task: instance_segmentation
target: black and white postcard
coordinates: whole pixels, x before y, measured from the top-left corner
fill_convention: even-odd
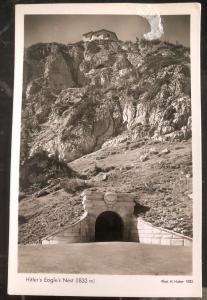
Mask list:
[[[12,141],[9,258],[8,294],[27,295],[108,296],[131,297],[201,297],[201,143],[200,62],[200,7],[199,3],[163,4],[100,3],[96,4],[73,4],[17,5],[15,27],[15,78]]]

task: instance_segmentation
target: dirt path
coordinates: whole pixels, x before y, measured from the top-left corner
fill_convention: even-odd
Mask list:
[[[192,270],[192,249],[189,247],[173,247],[152,245],[148,245],[126,242],[107,242],[103,243],[90,243],[59,245],[45,245],[19,246],[19,272],[28,273],[77,273],[100,274],[104,274],[131,275],[135,274],[146,275],[178,275],[191,274]]]

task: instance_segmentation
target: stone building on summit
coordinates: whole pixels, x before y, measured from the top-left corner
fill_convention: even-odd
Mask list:
[[[118,41],[118,37],[117,37],[116,33],[113,32],[108,30],[102,29],[101,30],[95,31],[91,31],[82,35],[83,39],[84,42],[96,40],[107,40]]]

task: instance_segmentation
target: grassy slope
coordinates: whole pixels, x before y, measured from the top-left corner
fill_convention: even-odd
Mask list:
[[[121,147],[100,150],[85,157],[79,159],[69,164],[76,170],[88,174],[92,173],[95,164],[104,171],[114,167],[114,169],[103,173],[107,174],[107,180],[103,180],[103,174],[99,174],[93,177],[92,181],[95,187],[104,190],[113,190],[123,192],[135,192],[137,200],[142,205],[148,206],[150,209],[146,214],[144,218],[158,226],[162,226],[166,228],[173,229],[178,232],[191,236],[192,199],[189,197],[192,193],[191,146],[191,141],[185,141],[187,142],[167,144],[169,143],[153,144],[146,144],[141,147],[130,150],[136,146],[136,144],[124,145]],[[151,147],[159,153],[155,154],[149,154],[149,160],[142,162],[140,160],[140,156],[146,153],[150,153]],[[167,154],[161,154],[161,151],[167,148],[171,151]]]
[[[19,208],[20,215],[19,222],[20,223],[19,230],[19,243],[38,243],[45,236],[62,228],[66,224],[70,224],[78,220],[80,215],[84,212],[80,199],[73,195],[68,193],[61,189],[51,194],[41,197],[37,198],[27,197],[21,200]]]
[[[192,237],[192,199],[188,196],[192,194],[191,161],[191,140],[179,143],[162,143],[154,144],[147,142],[140,147],[140,143],[129,144],[123,143],[118,146],[99,150],[74,161],[70,165],[74,170],[86,175],[88,179],[87,182],[93,189],[98,189],[103,191],[110,190],[122,192],[131,192],[135,193],[137,202],[151,209],[143,216],[148,221],[158,226],[164,227]],[[79,219],[83,211],[80,194],[80,185],[77,190],[71,191],[65,188],[59,190],[38,198],[26,197],[20,201],[19,212],[20,216],[19,237],[20,243],[38,243],[42,237],[50,234],[66,225],[73,223]],[[149,159],[145,162],[140,161],[140,156],[148,152]],[[161,154],[161,151],[166,148],[171,151],[167,154]],[[151,148],[157,151],[157,154],[149,154]]]

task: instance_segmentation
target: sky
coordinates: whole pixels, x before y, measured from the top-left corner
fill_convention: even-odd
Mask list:
[[[91,31],[95,31],[101,29],[106,29],[115,32],[120,40],[126,41],[127,40],[135,41],[137,37],[142,38],[144,34],[150,31],[150,26],[147,20],[143,16],[131,15],[26,15],[24,20],[25,24],[25,48],[33,44],[41,42],[54,42],[66,44],[80,41],[82,38],[82,34]],[[186,15],[177,15],[173,16],[162,16],[162,21],[164,33],[161,39],[174,43],[177,41],[185,46],[189,46],[190,42],[190,16]]]

